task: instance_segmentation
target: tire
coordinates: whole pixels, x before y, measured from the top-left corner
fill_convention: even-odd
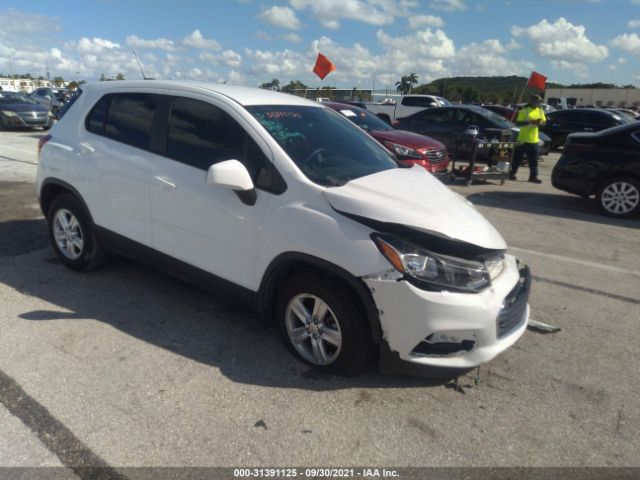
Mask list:
[[[47,215],[49,235],[53,248],[60,259],[68,268],[78,271],[88,271],[99,267],[106,259],[106,255],[95,234],[90,216],[80,201],[74,196],[70,194],[63,194],[54,198],[51,204]]]
[[[640,182],[630,177],[619,176],[607,179],[599,187],[596,198],[599,206],[607,214],[614,217],[623,218],[637,216],[640,212]]]
[[[373,356],[374,349],[367,321],[361,307],[351,291],[330,278],[309,271],[297,273],[286,280],[278,295],[275,313],[279,328],[288,347],[296,356],[322,372],[352,376],[362,372],[369,364]],[[294,342],[293,338],[298,338],[300,342]]]

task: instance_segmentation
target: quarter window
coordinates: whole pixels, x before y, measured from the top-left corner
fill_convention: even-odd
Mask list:
[[[105,95],[95,105],[87,117],[85,125],[87,130],[93,133],[101,135],[104,135],[105,126],[111,95]]]

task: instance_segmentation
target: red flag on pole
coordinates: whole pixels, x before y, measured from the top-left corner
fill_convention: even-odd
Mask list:
[[[546,83],[547,77],[544,76],[534,71],[532,71],[526,86],[537,89],[541,91],[544,91],[546,87]]]
[[[324,79],[330,72],[337,70],[335,66],[327,57],[320,53],[318,53],[317,59],[313,71],[320,79]]]

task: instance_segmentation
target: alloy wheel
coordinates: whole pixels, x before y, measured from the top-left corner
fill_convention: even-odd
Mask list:
[[[328,365],[335,361],[341,352],[343,340],[340,326],[337,318],[326,302],[314,295],[306,293],[302,293],[291,299],[285,310],[285,322],[288,338],[295,349],[305,360],[316,365]]]
[[[59,250],[64,256],[70,260],[76,260],[83,254],[84,242],[83,233],[80,224],[75,216],[68,209],[59,209],[54,216],[53,231],[55,242]]]
[[[640,202],[640,193],[635,186],[622,180],[610,184],[602,191],[601,198],[602,206],[609,212],[616,215],[624,215],[629,213],[635,209]]]

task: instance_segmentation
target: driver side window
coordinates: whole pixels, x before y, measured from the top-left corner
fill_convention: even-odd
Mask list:
[[[270,163],[262,151],[242,127],[228,114],[214,105],[194,99],[178,97],[173,99],[169,122],[166,151],[168,156],[180,162],[206,171],[212,164],[231,159],[236,159],[244,164],[255,183],[261,169],[268,167]]]

